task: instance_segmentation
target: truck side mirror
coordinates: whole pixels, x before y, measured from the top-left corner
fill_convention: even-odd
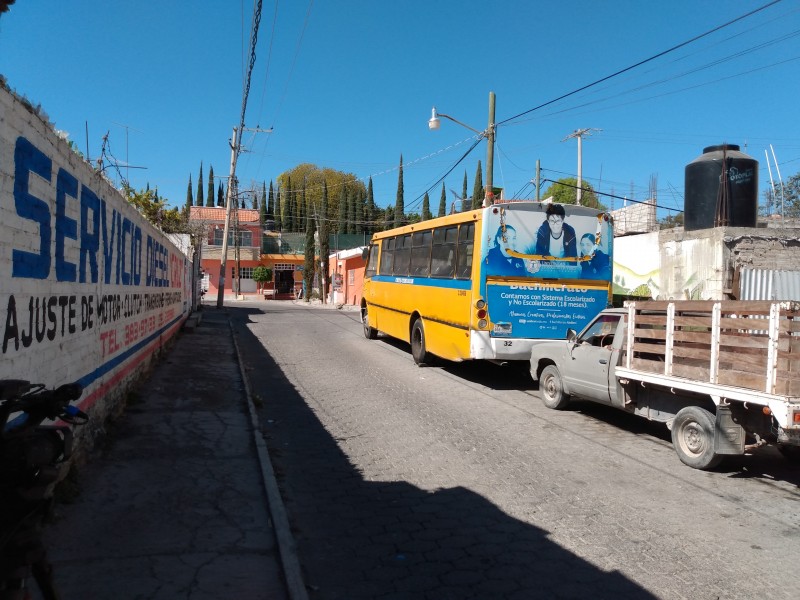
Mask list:
[[[569,328],[566,333],[566,337],[567,341],[573,342],[576,340],[577,336],[577,332],[573,329]]]

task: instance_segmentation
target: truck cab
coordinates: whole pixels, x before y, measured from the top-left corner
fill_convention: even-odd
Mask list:
[[[540,392],[545,405],[551,408],[564,408],[571,397],[578,398],[624,408],[624,395],[615,375],[614,368],[620,364],[625,333],[625,309],[606,309],[600,313],[579,333],[568,330],[566,339],[536,342],[532,348],[530,368],[532,378],[539,382]]]

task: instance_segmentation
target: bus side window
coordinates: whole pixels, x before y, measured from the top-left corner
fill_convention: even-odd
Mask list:
[[[431,273],[431,243],[432,233],[429,229],[428,231],[415,232],[412,236],[411,263],[411,275],[417,277],[429,277]]]
[[[432,266],[431,276],[439,278],[452,278],[455,271],[455,252],[457,236],[457,227],[440,227],[433,231]]]
[[[380,267],[379,272],[383,275],[391,275],[392,273],[394,253],[396,238],[390,238],[382,241],[382,249],[380,261]]]
[[[471,275],[473,256],[475,227],[474,223],[470,223],[461,226],[458,235],[457,271],[455,276],[459,279],[469,279]]]
[[[411,235],[407,234],[396,238],[395,254],[393,267],[392,271],[393,275],[400,276],[409,276],[411,249]]]
[[[379,244],[371,244],[369,248],[369,252],[368,263],[366,267],[365,273],[365,277],[369,278],[373,276],[377,273],[378,265],[379,248]]]

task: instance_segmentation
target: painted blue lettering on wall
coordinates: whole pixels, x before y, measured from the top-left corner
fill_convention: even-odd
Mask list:
[[[58,281],[74,282],[76,278],[76,265],[67,261],[65,257],[65,238],[77,240],[77,221],[66,216],[66,205],[68,197],[77,200],[79,183],[77,179],[63,169],[59,169],[56,179],[56,188],[55,257],[56,277]]]
[[[100,209],[100,200],[90,189],[84,186],[81,191],[81,229],[79,271],[79,281],[83,283],[87,282],[86,273],[86,263],[88,257],[91,275],[91,282],[95,284],[98,280],[98,272],[97,253],[99,249]],[[91,218],[88,216],[91,210]],[[88,229],[91,223],[91,231]]]
[[[14,194],[16,211],[19,216],[37,223],[39,227],[39,254],[15,248],[12,253],[12,277],[19,277],[37,279],[46,279],[50,271],[50,246],[51,240],[50,211],[47,203],[29,193],[29,177],[32,172],[50,183],[51,179],[52,162],[48,157],[36,148],[25,138],[19,136],[15,148],[15,171]]]
[[[142,286],[142,268],[145,270],[145,285],[152,287],[170,287],[170,253],[168,247],[148,236],[145,245],[141,227],[108,204],[74,176],[60,167],[55,177],[55,194],[49,198],[40,198],[31,193],[31,174],[39,177],[47,184],[53,184],[53,161],[21,135],[16,142],[14,196],[17,215],[35,224],[34,242],[12,250],[12,278],[46,279],[50,277],[53,261],[55,279],[60,282],[97,283],[101,276],[104,283],[128,286]],[[77,250],[77,264],[69,259],[71,249]],[[80,222],[69,216],[80,214]],[[51,247],[55,228],[55,247]],[[38,246],[39,252],[30,251]]]

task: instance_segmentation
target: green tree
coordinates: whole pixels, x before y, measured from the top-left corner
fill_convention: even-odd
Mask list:
[[[192,182],[191,174],[190,174],[187,192],[186,204],[187,210],[188,215],[188,207],[191,207],[194,203],[193,197]]]
[[[272,270],[262,265],[260,265],[254,268],[252,276],[253,280],[257,283],[259,290],[263,290],[264,284],[272,281],[273,274]]]
[[[432,218],[432,215],[430,211],[430,204],[428,192],[425,192],[423,199],[421,219],[424,221]]]
[[[557,181],[552,183],[544,192],[542,198],[546,199],[552,196],[554,203],[576,205],[577,197],[577,178],[562,178]],[[607,210],[606,206],[599,202],[598,197],[589,183],[583,180],[582,185],[582,194],[581,205],[597,209],[603,211]]]
[[[464,212],[470,209],[471,204],[469,199],[467,195],[467,173],[465,169],[462,190],[462,202],[461,211]]]
[[[187,221],[177,208],[167,208],[166,201],[158,196],[157,191],[148,190],[136,191],[126,183],[123,187],[123,192],[126,199],[132,205],[151,223],[165,233],[183,233],[187,231]]]
[[[206,204],[207,207],[214,207],[214,179],[213,166],[210,166],[209,171],[209,177]]]
[[[222,182],[221,180],[218,185],[217,196],[217,206],[222,208],[225,204],[225,195]]]
[[[358,198],[362,198],[365,191],[365,184],[353,174],[315,165],[310,163],[303,163],[285,172],[277,178],[280,185],[286,190],[286,183],[289,178],[294,181],[305,180],[307,197],[311,202],[313,206],[320,206],[323,184],[327,184],[329,195],[329,219],[336,221],[338,217],[338,204],[334,199],[338,198],[338,191],[343,188],[347,191],[359,191]]]
[[[400,158],[396,200],[394,214],[394,227],[398,227],[404,224],[405,217],[404,200],[403,175],[403,158],[401,153]]]
[[[481,163],[479,159],[474,181],[471,208],[476,209],[482,206],[485,194],[484,193]]]
[[[439,207],[437,216],[441,217],[447,215],[446,194],[444,181],[442,185],[442,190],[440,198]]]
[[[679,212],[673,215],[671,214],[658,221],[659,229],[671,229],[677,227],[684,227],[684,212]]]
[[[800,172],[788,178],[781,188],[777,188],[774,196],[771,190],[767,190],[764,194],[768,214],[777,214],[781,215],[785,218],[796,218],[800,217]]]
[[[394,208],[390,205],[386,207],[384,214],[384,229],[389,229],[393,227],[394,223]]]
[[[295,213],[294,217],[295,227],[295,232],[299,233],[305,231],[306,220],[305,219],[306,194],[305,190],[305,179],[299,193],[295,191]]]
[[[330,284],[329,278],[330,232],[330,224],[328,220],[328,195],[327,182],[323,181],[323,189],[319,217],[319,239],[320,247],[321,269],[323,279],[323,283],[321,293],[323,303],[327,297]]]
[[[204,202],[203,187],[203,165],[201,160],[199,179],[198,178],[197,202],[197,206],[203,206]]]

